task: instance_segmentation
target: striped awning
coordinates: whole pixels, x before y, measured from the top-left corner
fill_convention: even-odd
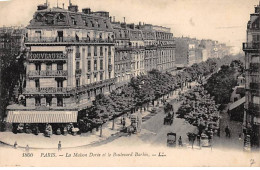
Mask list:
[[[70,123],[77,122],[77,111],[8,111],[7,119],[6,121],[10,123]]]

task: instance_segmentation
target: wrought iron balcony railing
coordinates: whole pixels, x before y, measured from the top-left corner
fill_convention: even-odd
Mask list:
[[[23,94],[70,94],[73,89],[74,88],[70,88],[56,87],[43,87],[41,88],[25,88],[23,92]]]
[[[86,38],[84,37],[81,39],[74,37],[29,37],[26,41],[26,43],[68,43],[72,42],[87,43],[114,43],[114,40],[110,38],[102,39],[98,38],[94,39]]]
[[[28,77],[64,77],[68,76],[68,71],[66,70],[43,70],[39,71],[35,70],[36,71],[29,71],[28,73]]]

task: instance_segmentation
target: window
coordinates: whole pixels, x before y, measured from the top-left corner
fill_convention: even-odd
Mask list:
[[[90,79],[91,75],[88,74],[87,77],[87,79]]]
[[[57,97],[57,106],[58,106],[62,107],[63,105],[63,98],[61,97]]]
[[[100,73],[100,80],[103,80],[103,73]]]
[[[109,80],[111,77],[111,72],[109,72]]]
[[[97,78],[97,74],[94,74],[94,78],[96,79]]]
[[[78,79],[80,78],[76,79],[76,87],[79,87],[80,85],[80,79]]]
[[[78,60],[76,63],[76,70],[79,70],[80,68],[80,64]]]
[[[103,56],[103,47],[100,47],[100,56]]]
[[[88,56],[91,56],[91,48],[92,47],[88,46]]]
[[[97,56],[97,46],[94,46],[94,56]]]
[[[62,88],[63,86],[63,81],[61,80],[57,80],[57,86],[58,88]]]
[[[52,65],[53,64],[49,63],[47,64],[46,65],[46,70],[48,71],[52,70]]]
[[[97,60],[94,60],[94,69],[96,72],[97,68]]]
[[[58,63],[57,66],[57,70],[63,70],[63,64],[62,63]]]
[[[108,50],[108,55],[111,55],[111,47],[109,47]]]
[[[40,88],[40,84],[39,79],[36,79],[35,82],[35,86],[36,88]]]
[[[88,60],[88,72],[92,71],[91,70],[91,60]]]
[[[39,71],[41,70],[41,64],[40,63],[36,63],[35,66],[36,66],[36,70]]]
[[[52,104],[52,97],[51,96],[47,96],[46,98],[46,102],[47,106],[51,106]]]
[[[103,59],[101,59],[100,62],[100,70],[103,70]]]
[[[35,100],[35,106],[41,106],[41,101],[40,97],[36,97]]]
[[[108,64],[111,64],[111,58],[109,56],[108,60]]]

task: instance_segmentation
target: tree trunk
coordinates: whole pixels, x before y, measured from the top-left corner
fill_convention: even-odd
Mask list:
[[[100,130],[100,137],[102,137],[102,125],[101,123]]]
[[[112,126],[112,130],[114,130],[115,118],[113,115],[113,121]]]

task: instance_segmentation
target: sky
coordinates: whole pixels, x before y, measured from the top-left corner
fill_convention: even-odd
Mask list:
[[[234,47],[232,52],[238,52],[242,47],[242,42],[246,42],[246,26],[252,12],[254,12],[254,6],[259,4],[259,0],[71,0],[73,4],[77,4],[80,10],[87,7],[94,11],[104,10],[109,12],[111,16],[115,16],[116,21],[123,21],[123,17],[126,17],[126,22],[139,24],[139,22],[165,26],[170,28],[175,37],[188,36],[192,38],[203,39],[213,39]],[[27,26],[37,8],[37,4],[42,4],[47,0],[11,0],[4,2],[0,2],[0,26],[11,26],[22,25]],[[56,7],[58,2],[60,8],[64,2],[65,8],[68,6],[69,0],[48,0],[51,7]]]

